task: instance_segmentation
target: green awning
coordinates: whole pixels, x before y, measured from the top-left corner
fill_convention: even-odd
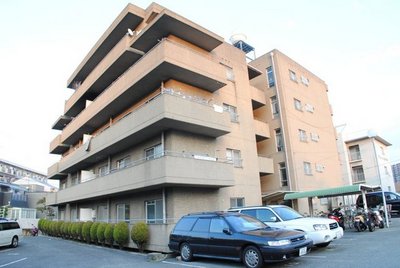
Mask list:
[[[301,192],[287,193],[284,198],[284,200],[289,200],[302,198],[315,197],[321,198],[338,196],[355,194],[360,193],[362,192],[360,191],[376,191],[381,189],[381,187],[379,186],[372,186],[361,184],[357,185],[350,185],[332,188],[321,189]]]

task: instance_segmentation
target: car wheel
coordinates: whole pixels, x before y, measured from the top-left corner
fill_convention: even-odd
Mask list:
[[[331,242],[326,242],[324,243],[316,244],[315,246],[320,248],[327,247],[330,243]]]
[[[10,247],[15,248],[18,246],[18,237],[14,236],[12,239],[10,246]]]
[[[187,243],[183,243],[180,248],[180,255],[182,260],[186,262],[188,262],[192,261],[193,257],[193,253],[191,248],[189,244]]]
[[[247,268],[259,268],[263,266],[263,258],[260,252],[257,247],[251,246],[247,246],[243,252],[243,262]]]

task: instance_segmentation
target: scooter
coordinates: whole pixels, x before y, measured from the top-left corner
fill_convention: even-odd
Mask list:
[[[333,211],[328,214],[328,218],[333,219],[338,222],[339,226],[343,228],[343,230],[345,230],[344,217],[340,210],[340,208],[337,208],[333,210]]]
[[[354,225],[355,229],[359,232],[364,231],[368,228],[369,231],[372,232],[375,230],[375,225],[370,219],[368,216],[368,214],[363,211],[362,212],[358,212],[356,216],[354,218]]]
[[[372,222],[373,222],[375,226],[380,226],[378,227],[382,229],[384,228],[384,224],[383,219],[379,210],[380,209],[371,209],[369,212],[369,216]]]

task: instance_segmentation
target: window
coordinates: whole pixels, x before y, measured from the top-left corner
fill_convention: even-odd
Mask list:
[[[271,109],[273,117],[273,118],[277,118],[279,115],[279,104],[276,96],[272,96],[270,99],[271,103]]]
[[[70,214],[70,220],[71,222],[75,222],[78,221],[77,210],[78,209],[72,208]]]
[[[382,146],[380,146],[381,153],[384,157],[385,155],[385,148]]]
[[[108,174],[108,167],[109,166],[106,165],[102,166],[98,168],[98,172],[99,176],[103,176],[107,174]]]
[[[278,152],[283,151],[284,148],[283,139],[282,133],[280,128],[276,129],[275,130],[275,135],[276,143],[276,147]]]
[[[267,70],[267,74],[268,86],[271,87],[275,86],[275,82],[274,75],[273,71],[272,66],[268,66],[266,70]]]
[[[108,220],[108,206],[106,205],[99,205],[97,208],[97,219],[95,220],[102,222],[107,222]]]
[[[352,161],[361,160],[361,157],[359,145],[354,145],[349,147],[350,156],[350,160]]]
[[[362,166],[356,166],[352,168],[352,173],[353,183],[358,183],[365,182],[365,178],[363,168]]]
[[[234,167],[242,167],[242,161],[241,157],[240,150],[228,149],[226,149],[226,157],[228,161],[229,162],[233,163]]]
[[[229,113],[230,115],[231,122],[239,122],[238,119],[237,108],[234,106],[229,105],[224,103],[223,106],[223,110]]]
[[[312,175],[312,171],[311,164],[310,162],[303,162],[304,171],[305,175]]]
[[[126,221],[124,222],[129,222],[130,218],[130,208],[129,204],[117,204],[117,222]]]
[[[301,129],[299,129],[298,132],[300,141],[305,142],[307,142],[307,135],[306,131],[305,131]]]
[[[159,144],[145,150],[145,156],[146,160],[149,160],[161,157],[163,154],[162,148],[161,144]]]
[[[227,80],[232,81],[232,82],[235,81],[235,76],[232,68],[227,66],[225,66],[226,70],[226,76]]]
[[[324,171],[325,167],[321,164],[316,164],[315,166],[316,172],[322,173]]]
[[[187,218],[182,218],[177,224],[176,223],[175,230],[184,231],[190,231],[192,228],[197,219],[198,218],[185,217]]]
[[[317,142],[318,142],[320,138],[318,134],[312,133],[310,133],[310,137],[312,141]]]
[[[117,161],[117,169],[122,169],[128,166],[129,166],[130,162],[130,157],[128,156],[122,159],[118,160]]]
[[[230,199],[230,203],[231,207],[244,207],[245,205],[245,198],[243,197],[235,197]]]
[[[163,215],[163,203],[162,199],[160,199],[156,200],[146,201],[146,221],[147,223],[156,224],[161,224],[164,222]]]
[[[276,222],[277,220],[276,215],[270,210],[266,208],[264,209],[244,209],[239,212],[256,218],[262,221],[263,222]]]
[[[195,232],[206,232],[208,233],[209,231],[211,219],[209,218],[199,218],[193,227],[192,231]]]
[[[302,106],[301,101],[295,98],[294,99],[294,105],[296,110],[301,111],[302,111]]]
[[[303,76],[301,76],[301,82],[306,86],[310,85],[309,84],[309,79]]]
[[[314,112],[314,106],[310,104],[305,104],[305,106],[304,106],[306,111],[312,113]]]
[[[289,71],[290,79],[293,81],[297,82],[297,80],[296,73],[294,71],[290,70]]]
[[[286,164],[284,162],[280,162],[282,163],[279,163],[279,174],[282,188],[283,187],[288,186],[288,181],[287,177]]]
[[[220,218],[213,218],[211,219],[210,228],[210,233],[223,233],[223,230],[229,227],[225,221],[224,219]]]

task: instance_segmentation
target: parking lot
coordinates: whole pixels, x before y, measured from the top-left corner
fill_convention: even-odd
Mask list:
[[[195,268],[244,267],[239,263],[225,261],[198,259],[189,263],[181,262],[173,256],[169,256],[163,261],[148,261],[148,254],[140,254],[133,251],[113,249],[45,236],[38,237],[26,237],[20,244],[19,248],[11,249],[6,247],[0,248],[0,268],[5,267],[55,267],[59,268],[68,267],[144,267],[190,267]],[[400,263],[400,218],[393,218],[390,228],[378,229],[374,232],[367,232],[359,233],[352,229],[347,229],[343,238],[332,243],[327,248],[315,248],[308,255],[285,262],[265,265],[265,267],[322,267],[326,268],[333,267],[399,267]]]

